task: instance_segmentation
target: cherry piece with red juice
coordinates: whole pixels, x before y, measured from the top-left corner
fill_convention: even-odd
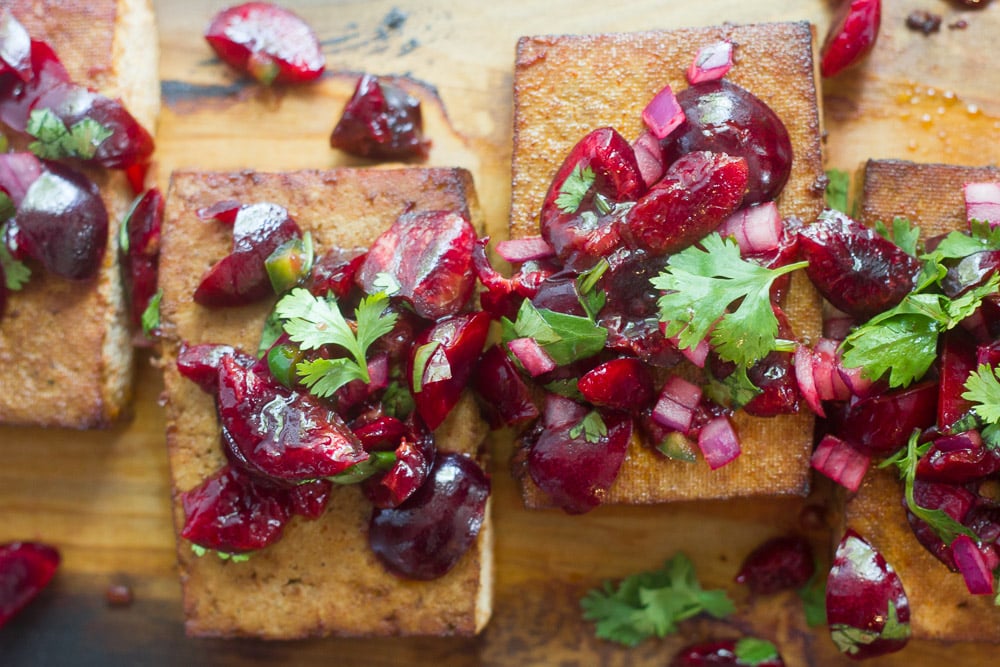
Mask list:
[[[792,590],[800,588],[807,584],[815,572],[815,557],[810,543],[802,536],[793,534],[769,539],[757,547],[745,558],[735,579],[737,583],[746,584],[753,593],[760,595],[768,595],[784,590]]]
[[[203,306],[216,308],[241,306],[254,302],[272,293],[272,286],[265,267],[265,260],[278,247],[290,239],[301,236],[301,230],[295,221],[282,206],[270,203],[257,203],[243,206],[212,207],[199,212],[200,217],[217,220],[225,224],[231,222],[233,229],[232,252],[220,260],[206,272],[194,294],[194,300]]]
[[[853,659],[860,660],[897,651],[905,647],[910,635],[910,613],[909,602],[898,574],[877,549],[854,531],[848,528],[837,548],[827,582],[826,595],[827,622],[834,642],[842,653]]]
[[[400,438],[394,450],[396,460],[390,469],[363,482],[362,487],[365,494],[375,507],[385,509],[398,507],[415,493],[426,481],[436,458],[437,452],[433,435],[424,429],[414,429]]]
[[[59,552],[54,548],[45,544],[34,542],[13,542],[0,545],[0,628],[6,624],[46,588],[55,574],[61,560]]]
[[[205,33],[205,39],[220,58],[230,66],[249,75],[262,84],[297,84],[316,80],[324,73],[325,59],[315,33],[303,19],[291,11],[270,3],[262,2],[248,2],[222,10],[213,19]]]
[[[379,560],[391,572],[401,577],[420,580],[436,579],[451,570],[477,539],[484,520],[486,504],[490,491],[490,479],[470,457],[454,453],[438,454],[427,481],[405,502],[397,508],[374,510],[369,523],[369,545]]]
[[[411,304],[417,315],[430,320],[437,320],[460,312],[471,297],[475,284],[472,256],[477,237],[471,223],[461,214],[449,211],[404,212],[372,245],[357,274],[356,281],[369,295],[385,290],[391,297],[400,298]]]
[[[164,210],[164,198],[158,189],[154,188],[149,190],[136,201],[123,223],[124,227],[120,238],[125,243],[119,243],[119,257],[132,325],[137,328],[142,326],[142,316],[157,290],[160,235]]]
[[[383,160],[427,159],[432,142],[424,136],[420,101],[386,79],[364,74],[359,80],[354,91],[330,137],[330,146],[359,157]]]
[[[725,639],[712,641],[686,646],[677,653],[670,663],[670,667],[705,667],[720,666],[747,667],[751,664],[755,667],[784,667],[785,663],[779,655],[756,662],[751,663],[738,659],[738,640],[732,639]]]
[[[708,151],[745,159],[748,169],[747,191],[742,203],[746,205],[774,200],[780,194],[789,177],[793,156],[791,140],[783,122],[767,104],[747,90],[727,80],[692,85],[678,94],[678,101],[684,111],[686,120],[662,142],[664,156],[668,165],[686,154],[698,151]]]
[[[353,249],[331,248],[315,261],[306,285],[307,289],[316,296],[324,297],[331,292],[338,301],[345,300],[355,286],[356,275],[365,258],[366,250],[360,249]]]
[[[830,432],[849,442],[865,454],[880,456],[888,455],[904,446],[914,430],[922,430],[935,424],[938,389],[937,381],[924,381],[903,389],[898,389],[877,394],[849,404],[836,404],[828,412]]]
[[[599,364],[582,376],[576,385],[586,400],[595,405],[638,413],[650,406],[654,398],[653,379],[645,365],[637,359],[629,357],[622,357]]]
[[[244,368],[250,368],[258,361],[253,357],[229,345],[207,343],[192,345],[182,343],[177,358],[177,367],[180,374],[184,377],[194,382],[205,392],[213,396],[218,392],[219,385],[218,381],[219,371],[223,357],[228,356],[234,358],[236,362]]]
[[[821,49],[820,71],[823,77],[832,77],[863,59],[873,47],[876,41],[880,25],[881,15],[881,0],[841,0],[841,4],[832,21]]]
[[[479,404],[491,428],[498,429],[507,426],[515,426],[525,424],[538,417],[539,411],[532,399],[531,391],[513,363],[500,345],[491,345],[482,356],[472,376],[471,385],[480,399]]]

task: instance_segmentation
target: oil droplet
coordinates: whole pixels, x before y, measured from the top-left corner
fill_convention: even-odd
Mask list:
[[[926,113],[920,117],[920,121],[923,125],[928,126],[932,124],[933,120],[930,114]]]
[[[980,113],[979,107],[975,104],[969,103],[966,108],[967,113],[971,115],[976,115]]]
[[[911,151],[916,151],[918,147],[918,142],[917,144],[916,140],[911,139],[908,143],[908,149]]]

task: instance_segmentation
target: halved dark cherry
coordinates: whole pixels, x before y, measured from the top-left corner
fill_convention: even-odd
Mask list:
[[[61,560],[59,552],[53,547],[37,542],[13,542],[0,545],[0,629],[34,599],[46,588],[55,574]]]
[[[841,0],[839,8],[831,23],[822,47],[820,65],[822,77],[832,77],[861,60],[872,48],[877,38],[881,15],[881,0]]]
[[[205,39],[223,61],[266,85],[273,83],[301,83],[314,80],[321,76],[325,68],[325,60],[315,33],[303,19],[287,9],[265,2],[248,2],[222,10],[216,15],[206,31]]]
[[[799,245],[803,258],[809,262],[806,272],[817,290],[838,309],[861,320],[865,320],[898,304],[914,287],[921,269],[921,262],[869,228],[836,211],[825,211],[816,223],[805,226],[799,233]]]
[[[781,591],[801,588],[810,580],[815,571],[815,559],[810,542],[800,535],[792,534],[769,539],[757,547],[745,558],[735,579],[737,583],[746,584],[753,593],[760,595],[768,595]]]
[[[237,554],[261,549],[279,540],[290,515],[285,503],[284,490],[253,478],[227,465],[192,489],[180,495],[185,517],[185,524],[181,532],[182,537],[202,547],[226,553]]]
[[[385,509],[398,507],[415,493],[426,482],[437,455],[436,445],[433,435],[424,428],[412,428],[397,440],[394,450],[396,461],[390,469],[363,482],[363,489],[366,496],[375,507]]]
[[[202,218],[213,219],[233,225],[233,243],[231,253],[217,262],[203,277],[193,297],[196,302],[207,307],[228,307],[244,305],[251,303],[272,293],[271,283],[265,267],[265,260],[280,245],[293,238],[302,235],[299,226],[283,207],[269,203],[260,203],[245,205],[227,202],[228,206],[216,206],[199,213]]]
[[[492,429],[524,424],[538,417],[539,411],[532,399],[531,391],[514,364],[499,344],[494,344],[483,353],[471,377],[471,385],[480,398],[480,407]]]
[[[746,161],[749,172],[746,195],[742,202],[746,205],[773,200],[780,194],[789,176],[793,157],[791,141],[783,122],[767,104],[747,90],[726,80],[692,85],[678,93],[677,99],[687,119],[662,142],[666,163],[671,164],[683,155],[697,151],[709,151],[742,158]]]
[[[424,137],[421,109],[419,100],[388,81],[365,73],[359,80],[354,91],[330,137],[331,146],[357,156],[385,160],[426,159],[431,145],[430,140]]]
[[[475,283],[472,255],[476,240],[475,230],[465,216],[449,211],[404,212],[372,245],[357,275],[357,283],[369,294],[386,290],[387,281],[394,284],[390,296],[401,298],[411,304],[418,315],[427,319],[436,320],[460,312],[471,296]]]
[[[402,577],[421,580],[435,579],[450,571],[477,539],[485,516],[486,503],[490,492],[490,480],[472,458],[454,453],[445,453],[437,456],[427,482],[403,504],[393,509],[374,509],[369,526],[369,544],[376,556],[390,572]]]
[[[915,429],[922,430],[935,424],[938,389],[936,381],[925,381],[906,388],[884,392],[849,404],[845,404],[829,411],[830,431],[855,446],[861,451],[871,455],[887,455],[906,445],[908,439]]]

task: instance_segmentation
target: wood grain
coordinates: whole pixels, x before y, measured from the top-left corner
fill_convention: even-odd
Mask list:
[[[741,558],[762,539],[797,527],[800,508],[818,498],[600,509],[582,518],[524,509],[503,463],[512,446],[507,432],[493,436],[497,559],[497,597],[494,618],[484,634],[474,640],[315,640],[273,643],[185,639],[177,578],[159,378],[142,354],[133,420],[109,430],[94,432],[0,428],[0,541],[44,538],[60,547],[65,560],[53,587],[25,613],[0,631],[0,662],[6,665],[321,665],[335,660],[342,665],[663,665],[682,642],[710,635],[754,631],[778,641],[790,666],[854,664],[837,655],[825,632],[805,629],[794,596],[752,602],[731,582]],[[298,90],[263,91],[232,74],[210,54],[200,34],[221,1],[158,0],[164,106],[159,127],[158,168],[161,186],[173,168],[324,168],[356,162],[328,148],[328,136],[359,71],[411,75],[415,92],[424,100],[428,130],[434,141],[430,164],[464,166],[474,173],[489,232],[503,239],[509,214],[513,57],[517,37],[528,34],[593,32],[806,19],[825,31],[833,3],[826,0],[706,0],[694,3],[573,1],[476,3],[452,0],[286,1],[314,25],[324,44],[330,72],[319,84]],[[1000,4],[969,12],[946,0],[897,0],[885,3],[881,39],[867,64],[824,84],[827,164],[853,168],[871,156],[985,165],[1000,160],[1000,71],[984,55],[1000,30]],[[579,617],[578,598],[602,580],[657,566],[680,548],[694,559],[705,585],[729,587],[742,612],[727,624],[690,623],[673,639],[649,642],[631,651],[593,639],[593,628]],[[940,664],[987,665],[996,647],[915,642],[901,653],[874,661],[870,665],[920,667]],[[941,32],[927,36],[906,30],[903,20],[915,8],[943,14]],[[130,608],[110,608],[104,598],[108,584],[129,582],[136,596]],[[394,8],[406,15],[402,25],[390,29],[384,20]],[[962,17],[969,22],[964,31],[945,27]],[[820,530],[812,535],[821,548],[830,538]]]

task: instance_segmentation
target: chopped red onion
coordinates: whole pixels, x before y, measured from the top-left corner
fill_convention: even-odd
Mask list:
[[[960,535],[949,545],[956,565],[963,576],[969,592],[974,595],[994,595],[994,581],[992,573],[987,565],[984,557],[975,541],[967,535]]]
[[[578,423],[586,414],[587,408],[571,399],[552,393],[547,393],[545,397],[543,421],[545,427],[555,429]]]
[[[743,254],[768,252],[778,247],[783,229],[783,223],[775,202],[771,201],[738,210],[722,222],[717,230],[723,237],[728,236],[734,237]]]
[[[855,324],[854,319],[849,315],[832,306],[829,302],[824,300],[823,305],[823,336],[829,338],[837,340],[843,340],[848,335]]]
[[[667,85],[649,102],[641,114],[643,120],[656,139],[662,139],[669,135],[676,127],[685,120],[685,115],[669,85]]]
[[[702,427],[698,437],[698,445],[711,470],[715,470],[729,463],[738,457],[741,452],[741,446],[737,435],[728,417],[720,416],[709,421]]]
[[[733,51],[731,42],[721,41],[701,48],[687,71],[687,79],[691,85],[699,83],[719,80],[725,76],[733,65],[732,55]]]
[[[545,259],[555,255],[554,249],[540,236],[534,236],[517,239],[505,240],[498,243],[496,249],[498,255],[508,262],[515,263],[521,263],[533,260]]]
[[[856,449],[847,442],[833,435],[826,435],[817,446],[811,458],[811,464],[813,468],[835,482],[853,492],[857,491],[870,464],[870,457]]]
[[[815,379],[815,361],[816,355],[807,346],[799,344],[796,349],[793,358],[796,380],[801,394],[806,403],[815,414],[821,417],[826,417],[817,389]]]
[[[943,452],[948,452],[962,450],[973,450],[980,449],[983,445],[983,440],[978,430],[970,430],[958,434],[942,436],[934,440],[934,447]]]
[[[534,338],[520,338],[509,341],[507,345],[510,350],[530,375],[534,377],[556,369],[557,365],[551,357],[539,344]]]
[[[678,376],[673,376],[665,383],[652,414],[653,419],[662,425],[684,433],[690,430],[695,415],[695,411],[701,400],[702,394],[701,388]]]
[[[707,339],[702,339],[696,346],[682,349],[679,341],[680,334],[667,339],[681,352],[681,354],[693,364],[699,368],[704,368],[710,348]],[[665,323],[661,323],[661,331],[665,329]]]
[[[839,347],[840,341],[827,338],[820,338],[813,348],[818,360],[814,364],[814,372],[817,376],[816,383],[819,396],[821,400],[836,400],[841,401],[850,399],[853,393],[846,381],[841,371],[845,370],[842,363],[842,358]],[[849,370],[860,376],[861,368]],[[820,376],[824,376],[821,381]]]
[[[37,157],[30,153],[22,152],[20,153],[6,153],[0,154],[0,187],[11,199],[15,207],[19,206],[31,184],[39,177],[42,171],[41,163]]]
[[[982,183],[967,183],[964,187],[967,220],[971,223],[973,220],[989,224],[992,228],[1000,223],[1000,182],[986,182]]]
[[[647,187],[651,187],[661,179],[666,169],[663,154],[658,140],[650,131],[643,131],[637,139],[631,144],[643,179]]]

